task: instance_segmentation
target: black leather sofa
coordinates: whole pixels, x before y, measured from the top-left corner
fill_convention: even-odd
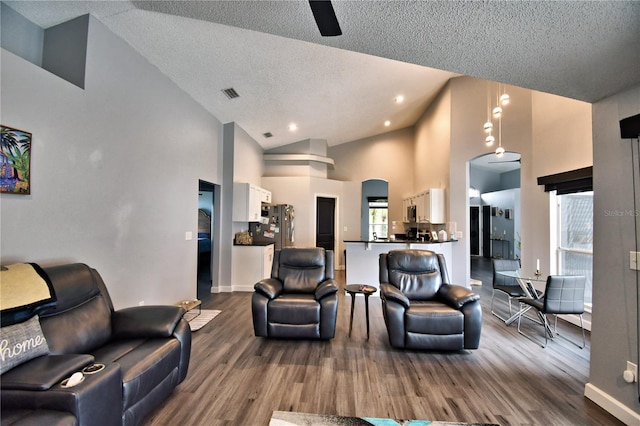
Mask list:
[[[184,310],[177,306],[144,306],[115,310],[104,283],[97,271],[83,264],[70,264],[44,269],[57,295],[56,304],[39,312],[40,325],[48,346],[49,354],[32,359],[4,373],[1,378],[1,395],[2,425],[137,425],[172,392],[175,387],[185,379],[190,359],[191,333],[188,323],[183,319]],[[93,374],[84,374],[84,380],[73,387],[64,388],[64,380],[75,373],[95,364],[103,364],[105,368]]]
[[[405,249],[407,250],[393,250],[388,253],[381,253],[379,259],[379,277],[383,314],[391,346],[398,348],[429,350],[452,350],[475,349],[479,348],[482,320],[482,312],[478,295],[463,286],[450,284],[444,256],[428,250]]]
[[[335,336],[338,302],[338,285],[334,278],[334,251],[321,248],[285,248],[275,252],[272,267],[271,278],[262,280],[254,286],[255,290],[252,297],[252,312],[255,336],[293,339],[331,339]]]

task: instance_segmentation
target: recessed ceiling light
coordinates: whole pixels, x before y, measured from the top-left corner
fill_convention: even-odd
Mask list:
[[[290,131],[294,131],[297,130],[297,125],[294,123],[290,123],[288,127]]]
[[[399,95],[394,99],[395,103],[402,103],[404,101],[404,97],[403,95]]]
[[[388,127],[390,126],[391,122],[388,120],[387,119],[384,123],[385,126]]]

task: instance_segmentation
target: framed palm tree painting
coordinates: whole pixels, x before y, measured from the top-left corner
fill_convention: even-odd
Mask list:
[[[30,194],[30,161],[32,137],[31,133],[6,126],[0,125],[1,138],[0,143],[0,193],[23,194]]]

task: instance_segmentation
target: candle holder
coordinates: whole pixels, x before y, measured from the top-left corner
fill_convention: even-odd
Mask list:
[[[538,278],[540,278],[540,277],[542,274],[540,270],[536,270],[534,275]]]

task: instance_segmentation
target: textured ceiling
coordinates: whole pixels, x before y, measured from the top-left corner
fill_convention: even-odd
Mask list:
[[[324,39],[319,35],[307,1],[86,1],[82,2],[10,1],[5,3],[44,28],[90,12],[137,50],[223,122],[235,121],[266,149],[308,138],[321,138],[333,145],[412,125],[448,79],[461,73],[589,102],[593,102],[640,83],[640,1],[569,2],[563,1],[489,1],[333,1],[344,36]],[[242,97],[229,101],[220,90],[233,86]],[[393,97],[403,93],[407,100],[401,105],[393,104]],[[294,134],[286,129],[292,121],[300,127]],[[381,125],[387,118],[393,123],[388,129]],[[264,139],[263,132],[273,132],[274,138]]]

